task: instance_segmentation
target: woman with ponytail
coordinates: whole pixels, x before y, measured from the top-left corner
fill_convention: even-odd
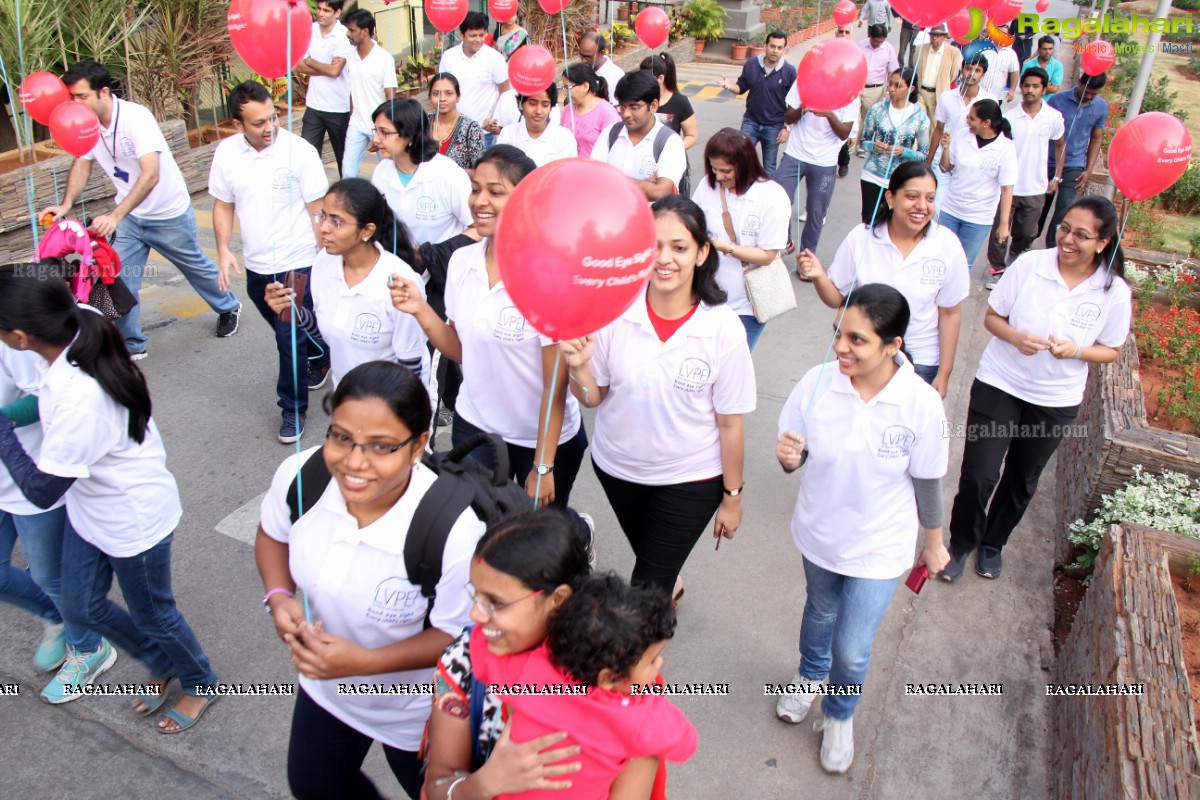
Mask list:
[[[996,235],[998,244],[1004,244],[1009,236],[1009,223],[1013,193],[1018,171],[1016,150],[1009,121],[1005,119],[996,100],[983,99],[969,107],[965,120],[968,133],[958,135],[952,142],[949,132],[942,135],[941,169],[950,176],[939,215],[940,224],[954,232],[962,244],[967,257],[968,270],[972,267],[993,225],[997,220]]]
[[[603,77],[598,76],[590,65],[582,63],[569,65],[564,74],[569,91],[569,100],[562,114],[561,124],[575,136],[578,147],[578,156],[589,159],[596,140],[601,132],[620,119],[619,114],[609,101],[610,88]]]
[[[67,265],[58,261],[0,266],[0,341],[14,350],[35,352],[47,365],[39,395],[44,436],[37,464],[27,455],[6,417],[0,418],[0,458],[25,497],[39,508],[50,508],[65,495],[69,523],[63,537],[61,615],[70,623],[90,627],[106,636],[95,652],[73,652],[70,657],[85,684],[112,666],[117,657],[108,639],[145,664],[159,692],[135,699],[134,712],[145,716],[163,705],[167,684],[177,677],[185,695],[157,726],[161,733],[177,733],[192,727],[217,697],[210,693],[217,679],[197,639],[176,606],[171,589],[171,543],[182,512],[177,485],[168,469],[162,439],[151,417],[151,400],[143,374],[129,359],[118,329],[91,307],[77,305],[66,283]],[[115,574],[129,612],[106,599]]]

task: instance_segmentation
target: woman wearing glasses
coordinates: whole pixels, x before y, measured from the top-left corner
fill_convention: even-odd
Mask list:
[[[420,462],[429,434],[431,408],[427,392],[413,372],[393,363],[371,362],[350,370],[327,401],[332,418],[324,445],[290,457],[277,470],[263,503],[254,554],[266,592],[263,602],[300,675],[288,754],[288,781],[295,798],[382,797],[360,768],[373,742],[380,741],[394,775],[409,797],[418,798],[422,781],[418,747],[432,706],[428,694],[365,695],[339,693],[339,686],[367,683],[401,687],[425,685],[440,655],[469,622],[471,601],[466,589],[470,557],[485,528],[470,509],[464,511],[451,530],[444,549],[442,574],[432,608],[407,576],[404,555],[406,538],[424,533],[410,528],[415,508],[437,477]],[[313,456],[323,458],[333,480],[305,515],[292,522],[287,495],[303,464]]]
[[[328,346],[334,387],[352,368],[370,361],[382,360],[402,363],[428,385],[430,359],[426,336],[413,318],[393,308],[388,287],[398,276],[423,287],[423,282],[409,264],[415,260],[407,231],[396,219],[381,193],[365,179],[353,178],[337,181],[324,197],[322,211],[315,216],[321,248],[313,262],[308,290],[312,298],[312,313],[293,300],[297,291],[278,282],[267,285],[265,294],[268,305],[285,320],[289,312],[297,314],[296,325],[305,332],[319,329]]]
[[[453,161],[438,152],[438,144],[430,135],[430,120],[418,101],[407,99],[382,103],[374,112],[374,143],[386,158],[374,170],[371,181],[383,194],[394,213],[411,231],[415,245],[446,240],[463,232],[471,223],[469,206],[470,181],[465,171]]]
[[[970,553],[977,552],[975,572],[985,578],[998,578],[1002,567],[1001,552],[1036,492],[1040,474],[1079,411],[1088,375],[1088,364],[1115,362],[1131,328],[1131,292],[1123,277],[1124,261],[1118,238],[1118,217],[1112,202],[1100,196],[1085,196],[1074,201],[1056,235],[1056,248],[1025,252],[1007,269],[989,299],[985,327],[994,337],[985,348],[971,393],[959,486],[950,517],[950,563],[940,576],[951,583],[961,576]]]

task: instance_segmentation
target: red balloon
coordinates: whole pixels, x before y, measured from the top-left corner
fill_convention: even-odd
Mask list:
[[[556,64],[553,54],[543,46],[534,44],[523,46],[514,52],[508,63],[509,80],[512,87],[519,95],[530,96],[543,92],[554,80],[556,73]]]
[[[538,0],[540,8],[548,14],[555,14],[563,11],[569,5],[571,0]]]
[[[960,44],[967,44],[972,40],[971,33],[972,22],[968,9],[964,8],[949,17],[945,23],[949,34]]]
[[[21,84],[19,91],[19,98],[25,110],[33,119],[42,124],[48,124],[52,112],[60,105],[69,101],[69,93],[67,87],[59,77],[49,72],[35,72],[28,75]]]
[[[834,6],[833,13],[833,17],[837,25],[842,26],[849,26],[854,22],[858,15],[858,10],[853,1],[854,0],[842,0]]]
[[[809,50],[802,59],[797,70],[797,88],[802,102],[805,107],[815,111],[834,111],[847,105],[860,93],[865,85],[867,73],[867,66],[864,54],[858,44],[847,39],[832,39],[820,42]]]
[[[1182,176],[1188,167],[1192,149],[1192,142],[1188,130],[1177,117],[1163,112],[1146,112],[1118,128],[1110,144],[1108,163],[1113,182],[1128,199],[1136,201],[1145,200],[1166,190]]]
[[[488,6],[490,15],[498,22],[507,22],[517,15],[518,9],[518,0],[489,0]]]
[[[517,185],[500,216],[495,236],[496,260],[505,287],[520,313],[542,334],[557,340],[576,338],[593,333],[621,315],[643,292],[653,266],[656,240],[654,218],[641,190],[615,167],[592,159],[573,158],[555,161],[536,170]]]
[[[1000,2],[1000,0],[973,0],[975,1],[968,4],[976,7],[986,13]]]
[[[1043,13],[1049,9],[1050,0],[1038,0],[1035,6],[1036,11],[1039,13]]]
[[[1081,56],[1081,66],[1085,74],[1092,76],[1097,76],[1105,72],[1115,61],[1116,56],[1115,51],[1111,43],[1100,39],[1086,45]]]
[[[487,46],[493,46],[495,41],[493,33],[489,32],[485,38],[484,43]]]
[[[892,0],[891,4],[902,18],[921,28],[928,28],[944,21],[951,16],[968,5],[967,0]]]
[[[1022,0],[998,0],[990,9],[988,15],[991,22],[996,25],[1002,25],[1007,24],[1014,20],[1020,12],[1022,7]]]
[[[650,6],[639,12],[635,21],[635,31],[640,41],[649,48],[653,49],[657,48],[667,41],[671,24],[669,17],[663,9],[657,6]]]
[[[464,21],[468,8],[468,0],[425,0],[424,5],[425,12],[433,26],[444,34],[456,29]]]
[[[287,0],[232,0],[227,17],[228,30],[233,47],[245,63],[258,74],[271,79],[283,77],[303,58],[308,49],[312,30],[312,20],[306,4]],[[288,30],[290,26],[291,48],[288,52]]]
[[[99,138],[100,132],[100,123],[95,113],[89,108],[81,103],[73,102],[66,102],[54,109],[49,118],[48,125],[52,138],[61,148],[78,157],[86,156],[92,150]]]

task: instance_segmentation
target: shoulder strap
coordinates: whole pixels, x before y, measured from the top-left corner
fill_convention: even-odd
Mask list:
[[[619,137],[623,123],[613,123],[610,127],[608,133],[608,146],[610,150],[613,148]]]
[[[322,445],[306,461],[289,487],[286,500],[290,513],[290,519],[293,524],[305,513],[312,508],[328,486],[332,479],[325,462]],[[301,496],[304,501],[304,508],[300,507]]]
[[[656,134],[653,144],[653,157],[656,162],[659,160],[668,140],[674,132],[664,124]]]
[[[486,760],[484,754],[480,735],[482,726],[485,700],[487,688],[482,681],[475,679],[473,672],[470,676],[471,684],[469,695],[469,716],[472,739],[472,770],[478,770]]]
[[[405,565],[410,583],[419,587],[428,604],[423,627],[431,628],[431,616],[436,596],[436,588],[442,574],[444,549],[451,530],[461,514],[470,506],[474,496],[474,490],[467,480],[456,475],[442,472],[418,504],[409,527],[404,550]]]

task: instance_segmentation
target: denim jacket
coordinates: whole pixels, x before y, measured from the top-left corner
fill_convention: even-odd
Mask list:
[[[911,114],[897,127],[893,127],[889,111],[891,100],[886,97],[868,110],[860,140],[861,145],[868,154],[863,173],[869,173],[886,184],[897,167],[906,160],[924,160],[929,152],[930,121],[924,111],[918,103]],[[905,149],[901,155],[893,157],[888,153],[876,153],[873,148],[874,141],[881,141],[889,145],[902,145]]]

